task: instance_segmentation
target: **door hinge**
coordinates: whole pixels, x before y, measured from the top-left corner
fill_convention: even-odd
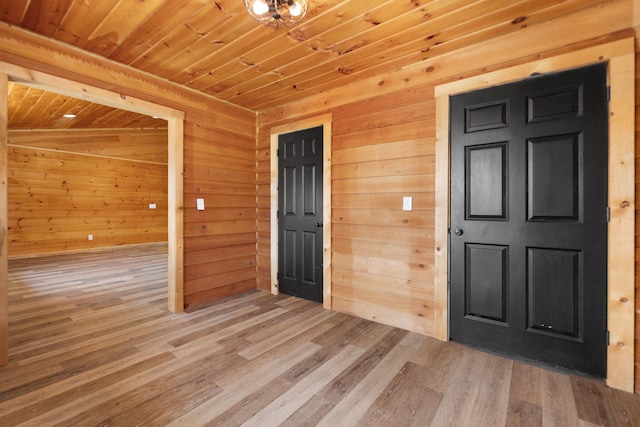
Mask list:
[[[610,333],[607,329],[606,334],[606,345],[609,346],[610,344]]]
[[[611,212],[610,207],[606,207],[606,222],[609,223],[611,219]]]
[[[608,85],[606,89],[607,91],[606,95],[607,97],[607,101],[610,101],[611,99],[611,87],[609,86]]]
[[[280,151],[278,148],[276,151],[276,156],[279,157],[280,155]]]

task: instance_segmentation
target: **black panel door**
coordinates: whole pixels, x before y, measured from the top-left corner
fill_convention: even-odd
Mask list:
[[[279,267],[278,276],[280,292],[315,301],[322,302],[323,292],[323,240],[322,236],[323,206],[323,127],[316,127],[279,136]]]
[[[528,78],[524,81],[452,97],[450,105],[451,166],[450,339],[496,352],[603,377],[606,368],[606,288],[607,124],[606,65],[598,65],[560,73]]]

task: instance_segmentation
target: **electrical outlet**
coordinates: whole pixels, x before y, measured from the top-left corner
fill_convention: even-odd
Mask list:
[[[93,234],[88,234],[88,240],[91,241],[93,240]]]
[[[406,211],[412,211],[412,197],[408,196],[410,197],[403,197],[403,210]]]
[[[156,203],[149,203],[149,209],[156,209]]]
[[[200,198],[199,197],[196,201],[197,203],[197,210],[201,210],[199,211],[205,210],[205,208],[204,199]]]

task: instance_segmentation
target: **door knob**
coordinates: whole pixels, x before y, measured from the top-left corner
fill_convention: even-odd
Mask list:
[[[323,225],[323,223],[321,222],[316,222],[315,225],[317,227],[322,227]]]
[[[461,236],[463,234],[463,230],[459,228],[455,228],[457,229],[454,229],[454,234],[457,236]]]

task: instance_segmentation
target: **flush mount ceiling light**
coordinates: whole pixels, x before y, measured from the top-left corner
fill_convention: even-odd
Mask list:
[[[63,115],[64,118],[73,118],[77,117],[76,114],[75,114],[68,113]]]
[[[302,20],[307,11],[309,0],[244,0],[245,6],[252,17],[261,23],[272,26],[277,28],[281,24],[287,26],[294,24]]]

